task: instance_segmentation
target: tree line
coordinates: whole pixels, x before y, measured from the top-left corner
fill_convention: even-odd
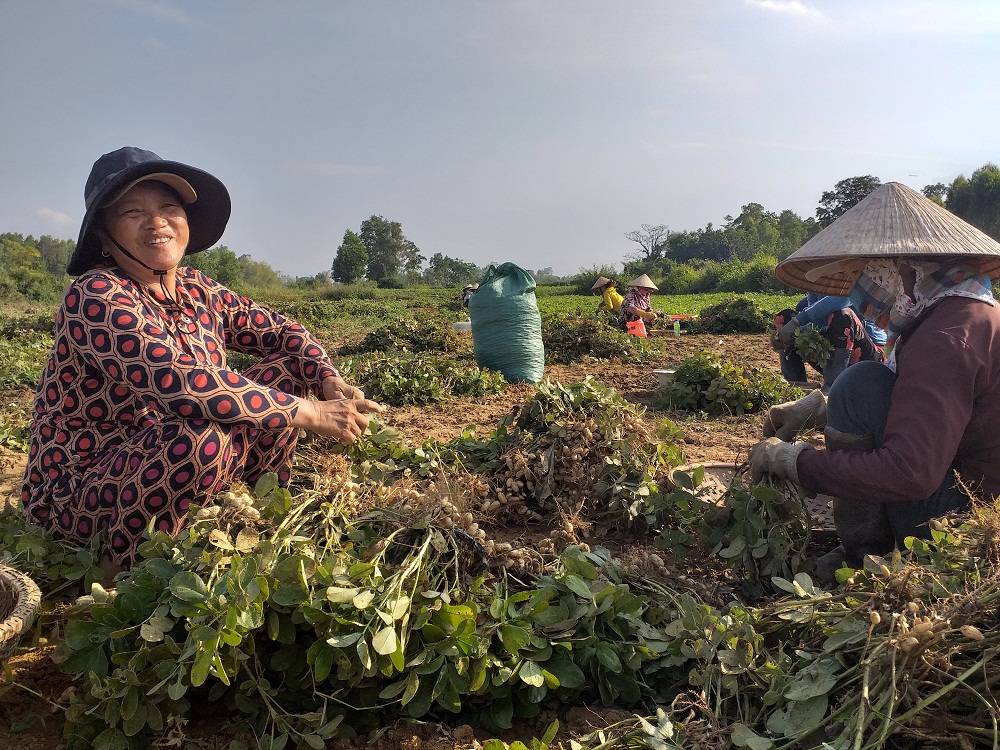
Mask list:
[[[709,225],[698,230],[670,231],[666,225],[645,225],[624,235],[635,246],[624,257],[620,275],[616,263],[579,271],[573,278],[555,277],[550,266],[531,272],[539,283],[565,283],[586,291],[597,275],[629,279],[646,272],[668,293],[771,291],[785,289],[774,277],[774,266],[880,185],[880,179],[867,175],[840,180],[831,190],[822,193],[814,217],[802,218],[789,209],[774,213],[755,202],[742,206],[738,215],[725,217],[722,226]],[[422,285],[448,288],[460,286],[480,278],[484,270],[475,264],[435,252],[429,259],[403,232],[401,223],[375,214],[362,222],[357,232],[347,229],[329,270],[310,277],[287,277],[266,264],[221,246],[187,257],[184,262],[236,291],[283,287],[312,288],[336,282],[349,284],[365,281],[389,288]],[[0,235],[0,300],[27,300],[45,302],[58,300],[68,280],[64,270],[76,244],[71,240],[6,233]],[[940,183],[924,186],[922,193],[990,236],[1000,241],[1000,167],[989,162],[967,177],[960,175],[949,184]]]
[[[475,281],[482,273],[482,269],[475,264],[438,253],[432,255],[426,268],[422,266],[427,260],[416,245],[403,234],[401,223],[388,220],[379,215],[373,215],[361,223],[359,231],[346,230],[341,244],[338,248],[331,269],[331,277],[334,281],[349,284],[365,280],[372,281],[383,287],[397,288],[422,284],[437,287],[454,287]]]

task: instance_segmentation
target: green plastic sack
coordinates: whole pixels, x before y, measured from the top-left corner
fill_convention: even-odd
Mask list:
[[[544,376],[544,347],[541,331],[541,319],[535,295],[536,282],[527,271],[512,263],[504,263],[498,266],[491,263],[467,307],[471,321],[475,357],[479,366],[501,372],[507,381],[538,383]]]

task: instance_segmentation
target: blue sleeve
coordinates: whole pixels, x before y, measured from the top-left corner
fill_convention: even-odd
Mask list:
[[[874,325],[875,324],[859,315],[866,328],[867,331],[873,342],[880,346],[884,347],[887,340],[887,336],[886,331]]]
[[[824,326],[828,316],[832,313],[850,306],[848,297],[830,296],[820,296],[818,300],[814,302],[810,300],[811,304],[803,311],[797,312],[795,316],[803,326],[811,324],[818,327]]]

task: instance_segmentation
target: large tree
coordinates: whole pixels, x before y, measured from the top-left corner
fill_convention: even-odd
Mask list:
[[[242,283],[242,269],[238,258],[234,252],[225,246],[220,246],[205,251],[185,256],[184,265],[200,270],[206,275],[224,286],[235,288]]]
[[[945,199],[949,190],[948,186],[943,183],[935,183],[924,186],[921,191],[924,196],[941,206],[945,206]]]
[[[400,263],[403,278],[410,284],[416,284],[421,281],[422,275],[423,265],[426,259],[420,252],[419,248],[411,241],[404,237],[402,247],[400,253]]]
[[[63,285],[63,270],[58,277],[49,274],[41,254],[35,246],[32,237],[25,238],[17,233],[0,234],[0,299],[10,299],[20,296],[36,301],[44,301],[56,298]]]
[[[362,279],[365,274],[369,259],[365,245],[357,234],[348,228],[345,233],[341,244],[338,248],[332,267],[332,278],[336,281],[348,284]]]
[[[776,256],[778,260],[782,260],[796,250],[821,228],[811,216],[804,220],[791,210],[785,209],[779,216],[778,223],[781,237],[778,244]]]
[[[282,286],[283,282],[279,273],[266,262],[255,261],[249,254],[242,254],[238,259],[243,281],[247,286],[255,288],[273,288]]]
[[[641,224],[641,230],[634,230],[625,234],[626,239],[638,244],[641,249],[628,256],[630,260],[650,262],[654,262],[666,256],[668,247],[669,228],[665,225],[653,225]]]
[[[36,246],[49,273],[60,277],[64,275],[70,258],[75,248],[75,242],[71,240],[60,240],[47,235],[42,235],[37,241]]]
[[[947,209],[995,239],[1000,239],[1000,167],[992,163],[987,163],[972,174],[971,178],[967,179],[962,175],[956,178],[948,190],[945,205]]]
[[[766,211],[760,203],[750,203],[742,207],[740,215],[735,218],[727,217],[728,223],[725,230],[726,236],[734,256],[744,261],[748,261],[761,253],[776,256],[781,233],[778,216],[772,212]]]
[[[390,221],[379,215],[373,215],[361,224],[359,236],[368,254],[367,269],[367,277],[371,280],[378,282],[391,280],[399,277],[404,254],[407,250],[406,241],[399,222]]]
[[[822,192],[820,203],[816,210],[816,218],[821,227],[826,227],[881,185],[880,180],[874,176],[866,175],[846,179],[835,183],[834,190]]]
[[[423,280],[427,285],[439,287],[450,287],[459,286],[472,282],[482,274],[479,267],[472,263],[446,256],[440,253],[435,253],[430,259],[428,268],[423,274]]]

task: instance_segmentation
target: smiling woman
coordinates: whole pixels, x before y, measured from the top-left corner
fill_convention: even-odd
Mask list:
[[[68,273],[79,276],[66,291],[56,319],[56,338],[35,397],[29,455],[21,494],[27,516],[60,537],[85,542],[102,533],[105,539],[102,567],[109,576],[135,562],[138,544],[149,527],[173,534],[183,527],[189,505],[209,503],[216,492],[237,479],[251,483],[266,472],[276,472],[283,483],[289,478],[299,427],[351,443],[367,428],[367,413],[382,409],[340,378],[320,344],[303,326],[225,288],[199,272],[179,265],[185,256],[208,248],[220,238],[230,217],[230,197],[223,183],[208,173],[129,146],[101,157],[94,165],[85,190],[86,212]],[[230,350],[261,358],[241,375],[226,365]]]
[[[187,216],[180,196],[164,182],[149,180],[132,186],[103,211],[104,233],[111,245],[108,252],[128,275],[142,283],[157,281],[164,282],[169,271],[177,266],[184,255],[189,241]],[[125,244],[134,247],[141,257],[137,257],[125,248]],[[163,290],[168,298],[175,295],[169,287]]]

